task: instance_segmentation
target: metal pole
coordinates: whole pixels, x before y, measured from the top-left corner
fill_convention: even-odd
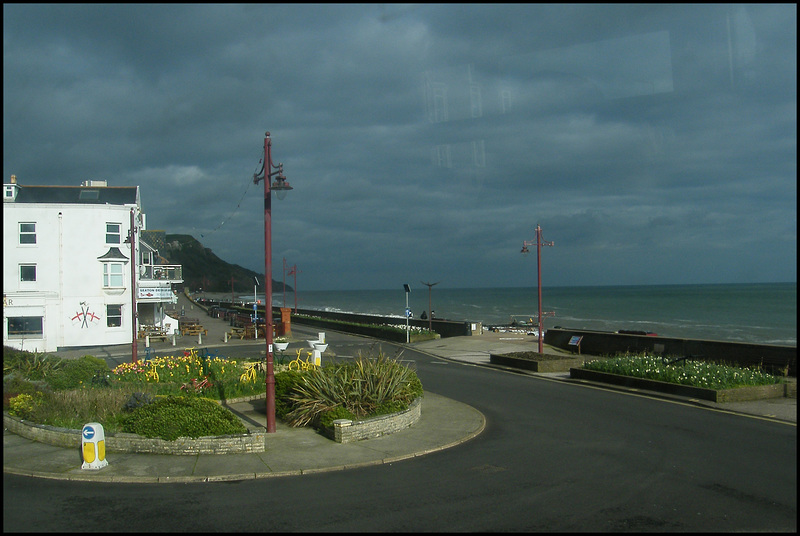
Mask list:
[[[538,352],[543,354],[542,311],[542,302],[541,279],[541,248],[542,244],[541,235],[542,230],[537,223],[536,233],[537,247],[537,267],[538,279],[537,283],[538,295]]]
[[[432,331],[432,313],[431,296],[432,286],[434,286],[440,282],[433,283],[429,283],[423,282],[421,283],[429,287],[429,309],[428,313],[429,319],[429,331]]]
[[[132,362],[138,362],[138,343],[137,339],[138,335],[137,330],[138,319],[136,295],[136,285],[138,266],[136,260],[135,237],[135,216],[134,209],[130,210],[130,233],[129,235],[131,247],[131,288],[132,310]]]
[[[432,309],[431,302],[432,304],[431,298],[432,290],[432,286],[433,285],[429,286],[429,309],[428,313],[429,325],[429,331],[432,331]]]
[[[271,209],[270,176],[272,167],[271,154],[271,141],[269,132],[265,133],[264,190],[264,214],[265,268],[265,310],[267,370],[266,379],[266,403],[267,433],[276,433],[275,410],[275,385],[272,348],[273,341],[272,324],[272,266],[271,257],[272,253],[271,240]]]
[[[293,266],[294,280],[294,290],[293,288],[294,296],[294,300],[295,304],[294,309],[294,313],[297,314],[297,282],[296,284],[297,276],[297,272],[296,265]]]
[[[409,333],[409,310],[408,291],[406,291],[406,308],[405,312],[406,320],[406,343],[409,343],[410,336]]]

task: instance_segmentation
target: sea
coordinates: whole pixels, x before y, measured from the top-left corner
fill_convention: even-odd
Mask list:
[[[644,331],[666,337],[683,338],[789,346],[797,346],[797,283],[563,287],[542,287],[543,326],[606,331]],[[293,308],[379,315],[404,318],[406,303],[414,318],[418,318],[431,307],[436,318],[460,321],[481,322],[484,327],[509,325],[514,320],[525,322],[538,319],[538,291],[536,287],[496,288],[452,288],[421,285],[412,287],[407,295],[403,287],[386,290],[308,291],[273,293],[273,305]],[[223,293],[208,293],[207,298],[229,301],[232,295]],[[253,293],[234,297],[238,301],[253,303]]]

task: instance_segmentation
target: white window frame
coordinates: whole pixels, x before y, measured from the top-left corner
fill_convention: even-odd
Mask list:
[[[123,321],[122,312],[123,304],[110,304],[106,306],[107,327],[112,328],[121,328]],[[112,323],[115,319],[118,322]]]
[[[44,334],[43,327],[43,316],[22,316],[18,317],[8,317],[8,339],[37,339],[42,338]],[[34,327],[35,329],[17,329],[18,323],[23,328],[27,328]]]
[[[103,288],[120,288],[124,287],[124,264],[120,262],[103,262]],[[117,273],[114,269],[118,267],[120,271]]]
[[[19,244],[29,246],[36,245],[37,241],[36,228],[36,222],[19,222]],[[33,226],[33,230],[23,230],[23,226]],[[32,242],[23,240],[23,237],[32,237],[33,241]]]
[[[122,237],[121,228],[122,228],[121,223],[113,222],[106,222],[106,244],[121,244],[121,235]]]
[[[37,265],[29,263],[19,264],[19,280],[21,284],[30,283],[35,283],[37,280]],[[33,268],[33,279],[25,279],[23,276],[23,268]]]

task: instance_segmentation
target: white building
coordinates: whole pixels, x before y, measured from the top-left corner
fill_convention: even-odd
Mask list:
[[[172,331],[178,327],[175,319],[167,316],[167,309],[177,301],[172,283],[183,283],[181,266],[160,264],[156,242],[160,232],[146,230],[145,215],[141,212],[139,187],[108,187],[105,181],[87,181],[76,187],[19,185],[13,175],[10,182],[3,186],[3,345],[38,352],[52,352],[62,348],[130,344],[144,325],[156,325]],[[132,256],[130,234],[133,226],[134,252]]]

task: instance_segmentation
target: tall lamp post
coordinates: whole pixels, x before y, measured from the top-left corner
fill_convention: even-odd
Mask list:
[[[266,378],[266,403],[267,433],[276,433],[275,412],[275,387],[273,354],[272,350],[273,340],[272,291],[272,266],[271,227],[271,190],[275,191],[279,199],[283,199],[288,190],[292,189],[288,182],[283,174],[283,166],[280,162],[276,167],[271,161],[271,142],[270,133],[266,131],[264,143],[264,165],[261,172],[255,174],[253,180],[256,185],[262,179],[264,183],[264,231],[265,253],[265,317],[267,373]],[[276,175],[275,183],[271,183],[270,179]]]
[[[254,313],[253,318],[254,334],[254,338],[257,339],[257,299],[257,288],[258,284],[257,277],[254,276],[254,300],[253,305]]]
[[[432,283],[420,282],[424,285],[428,286],[429,288],[429,308],[428,312],[429,324],[429,331],[432,331],[432,315],[431,298],[431,294],[432,286],[434,286],[440,282]]]
[[[409,320],[410,316],[409,301],[410,286],[407,284],[403,284],[405,292],[406,300],[406,307],[405,311],[406,323],[406,343],[409,343],[410,338],[409,329]]]
[[[132,363],[138,362],[138,319],[137,296],[137,276],[138,264],[136,254],[136,238],[135,215],[133,207],[130,211],[130,228],[128,238],[125,242],[130,241],[131,255],[131,290],[132,312]]]
[[[294,299],[294,313],[297,314],[297,276],[298,272],[296,264],[289,269],[288,275],[294,275],[294,285],[293,289]]]
[[[538,352],[543,354],[543,344],[542,301],[541,278],[541,246],[553,246],[555,242],[542,240],[542,228],[537,224],[536,231],[536,242],[523,241],[523,246],[521,252],[523,254],[529,253],[527,246],[532,245],[536,245],[537,249],[537,268],[538,280],[537,284],[538,296]],[[555,314],[550,311],[550,315]]]

